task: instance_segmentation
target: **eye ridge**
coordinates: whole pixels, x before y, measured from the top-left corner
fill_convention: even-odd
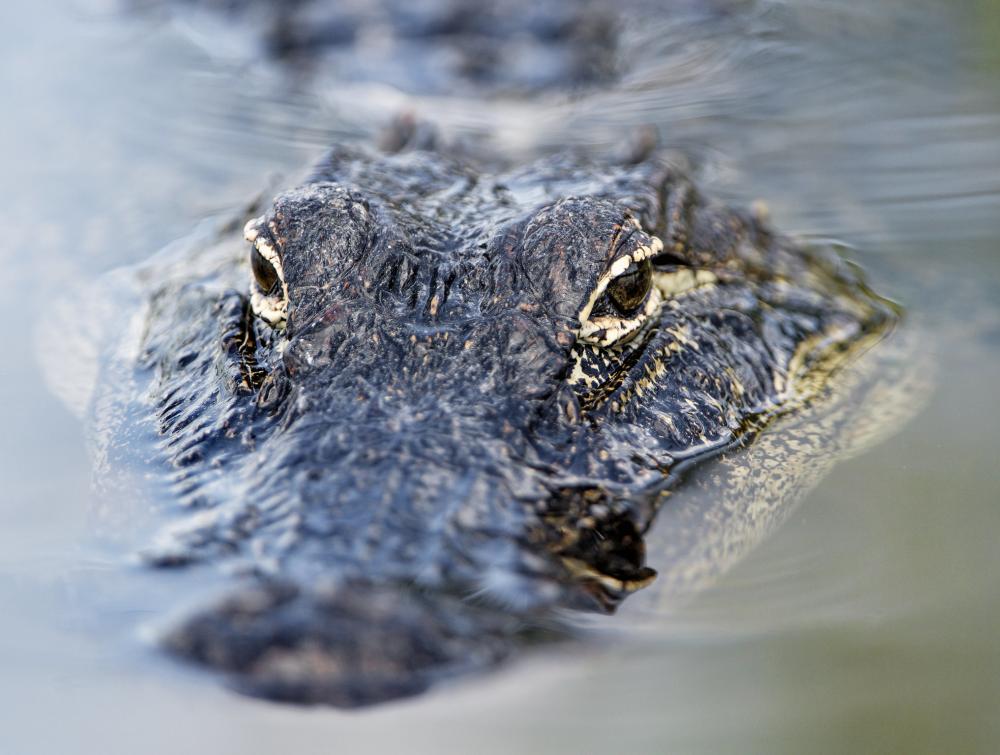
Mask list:
[[[631,316],[645,300],[652,287],[652,264],[648,258],[638,263],[633,262],[623,273],[612,280],[607,286],[606,293],[615,309],[624,316]]]
[[[279,282],[279,276],[273,264],[264,257],[256,247],[252,247],[250,256],[251,268],[255,279],[258,285],[263,292],[268,295],[274,292]]]

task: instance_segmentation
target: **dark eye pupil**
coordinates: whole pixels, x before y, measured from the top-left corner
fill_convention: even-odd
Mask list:
[[[276,286],[279,280],[278,275],[274,267],[256,248],[252,248],[250,261],[253,274],[258,285],[264,293],[270,293]]]
[[[631,314],[645,299],[650,290],[652,282],[652,266],[649,260],[644,260],[638,264],[634,263],[620,276],[611,281],[607,290],[612,301],[618,310],[623,314]]]

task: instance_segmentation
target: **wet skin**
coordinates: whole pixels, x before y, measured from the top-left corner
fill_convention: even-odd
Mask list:
[[[524,643],[562,634],[561,609],[608,611],[656,578],[645,559],[644,535],[686,467],[751,438],[775,416],[801,405],[845,362],[891,327],[894,315],[832,251],[805,247],[772,231],[762,218],[708,201],[660,154],[626,162],[566,153],[521,166],[489,169],[441,151],[406,151],[390,155],[343,147],[334,149],[309,178],[218,240],[221,262],[208,273],[180,266],[155,288],[146,325],[142,365],[177,499],[186,513],[146,554],[159,567],[222,564],[245,575],[228,596],[193,613],[164,636],[165,645],[182,657],[228,673],[239,689],[277,699],[356,706],[419,692],[441,678],[496,664]]]

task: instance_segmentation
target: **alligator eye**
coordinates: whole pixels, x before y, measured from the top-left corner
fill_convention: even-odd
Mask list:
[[[627,315],[632,313],[645,299],[649,293],[652,285],[652,265],[648,259],[637,263],[632,263],[624,273],[614,279],[608,284],[607,293],[617,309],[623,314]]]
[[[253,274],[256,281],[261,290],[266,294],[272,292],[279,280],[279,276],[273,264],[264,257],[256,247],[252,247],[250,261]]]

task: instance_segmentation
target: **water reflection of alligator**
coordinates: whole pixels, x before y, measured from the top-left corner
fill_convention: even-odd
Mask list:
[[[413,94],[517,95],[557,90],[572,91],[607,85],[618,78],[633,56],[622,41],[634,27],[666,18],[711,18],[733,11],[734,0],[620,0],[615,4],[602,0],[392,0],[130,0],[146,10],[156,7],[185,19],[184,27],[205,30],[212,19],[242,29],[259,54],[281,62],[286,69],[305,76],[330,76],[335,83],[366,82],[388,85]],[[210,35],[209,45],[219,45],[219,35]]]
[[[829,376],[892,326],[894,315],[833,252],[805,247],[773,232],[762,218],[708,202],[662,155],[636,155],[624,161],[563,154],[513,168],[484,169],[440,149],[383,154],[341,147],[331,151],[310,178],[246,219],[206,244],[183,259],[161,262],[150,277],[139,367],[173,473],[173,490],[185,512],[147,555],[164,568],[221,561],[247,575],[228,597],[203,607],[165,634],[166,645],[182,657],[230,673],[243,690],[276,699],[356,705],[418,692],[439,678],[496,664],[514,648],[557,629],[564,608],[608,611],[656,577],[645,561],[644,536],[682,470],[694,462],[749,440],[774,418],[802,406],[824,390]],[[784,470],[779,445],[770,475],[755,475],[754,497],[782,490],[803,450],[792,443]]]

